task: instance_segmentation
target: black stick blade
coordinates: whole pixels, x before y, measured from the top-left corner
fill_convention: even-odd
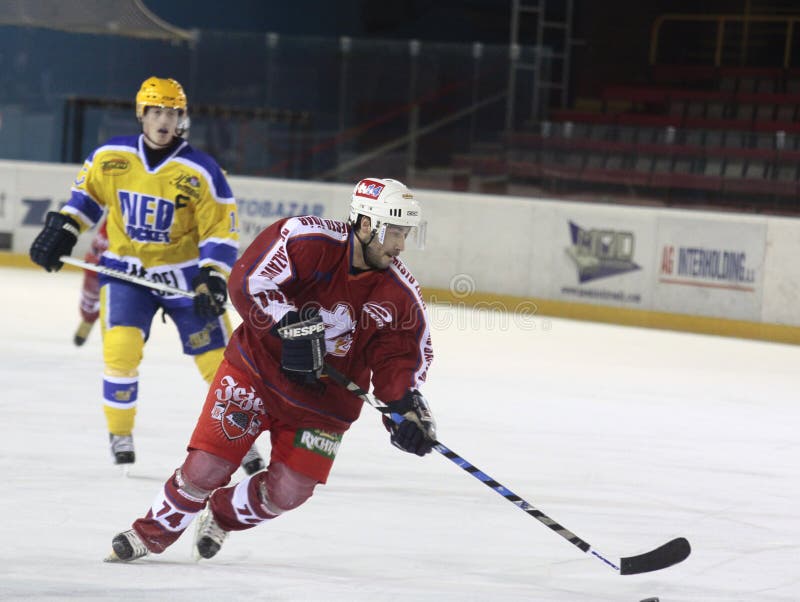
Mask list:
[[[681,562],[687,558],[691,552],[691,547],[687,539],[681,537],[673,540],[653,550],[640,555],[630,557],[621,559],[621,566],[620,573],[623,575],[638,574],[660,570]]]

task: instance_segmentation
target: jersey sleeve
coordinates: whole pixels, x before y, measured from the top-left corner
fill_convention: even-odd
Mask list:
[[[199,240],[199,266],[213,268],[228,276],[237,258],[239,237],[238,230],[238,215],[235,199],[223,172],[218,166],[214,165],[207,177],[207,185],[203,187],[203,193],[195,208]]]
[[[289,312],[298,310],[293,301],[284,290],[296,278],[295,253],[299,251],[295,245],[290,255],[289,247],[292,232],[285,219],[268,228],[259,234],[237,263],[231,274],[229,289],[231,300],[240,315],[247,324],[261,334],[267,332]]]
[[[379,330],[374,338],[366,349],[368,363],[372,370],[372,381],[376,397],[386,402],[398,400],[410,389],[420,389],[426,378],[429,367],[433,359],[433,351],[427,311],[418,291],[407,290],[408,300],[404,305],[404,310],[392,324]],[[398,303],[395,307],[403,307]]]
[[[72,185],[70,199],[60,211],[72,217],[79,223],[82,232],[99,222],[102,217],[105,209],[103,202],[102,185],[102,179],[99,174],[99,170],[94,161],[96,151],[87,158]]]

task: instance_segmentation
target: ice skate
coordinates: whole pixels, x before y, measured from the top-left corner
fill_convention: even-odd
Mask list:
[[[93,327],[94,322],[89,322],[82,320],[74,335],[73,341],[76,346],[82,346],[87,339]]]
[[[265,468],[265,464],[255,444],[255,442],[242,459],[241,465],[247,475],[252,475]]]
[[[197,517],[194,553],[197,560],[201,558],[209,559],[216,555],[220,549],[229,532],[223,530],[214,519],[209,504]]]
[[[112,552],[105,560],[105,562],[129,562],[146,556],[150,553],[139,536],[132,528],[116,535],[112,541]]]
[[[132,435],[119,435],[109,434],[110,450],[115,464],[120,465],[125,465],[135,463],[135,453]]]

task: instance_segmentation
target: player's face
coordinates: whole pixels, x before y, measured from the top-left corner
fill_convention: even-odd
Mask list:
[[[145,110],[142,120],[142,127],[145,138],[145,142],[152,148],[160,148],[168,146],[172,141],[175,134],[180,116],[180,112],[178,109],[155,107],[149,107]]]
[[[405,248],[405,242],[411,228],[402,226],[387,225],[385,231],[383,243],[379,242],[379,235],[375,236],[366,249],[365,262],[371,267],[375,269],[387,269],[392,262],[394,257],[398,256]]]

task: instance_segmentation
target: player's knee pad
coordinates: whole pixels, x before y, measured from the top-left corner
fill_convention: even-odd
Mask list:
[[[103,354],[106,374],[120,376],[135,376],[142,359],[144,344],[144,337],[142,332],[139,328],[127,326],[114,326],[104,331],[103,338]]]
[[[224,353],[224,348],[217,348],[195,356],[194,357],[195,362],[204,380],[209,384],[212,382],[218,368],[222,361]]]
[[[264,509],[271,515],[277,516],[286,511],[296,508],[310,498],[317,483],[316,480],[291,469],[283,463],[272,463],[266,472],[261,472],[251,478],[259,480],[258,487],[259,495]]]
[[[195,490],[211,492],[216,489],[227,485],[238,466],[218,456],[202,450],[191,449],[179,472],[186,486]]]

